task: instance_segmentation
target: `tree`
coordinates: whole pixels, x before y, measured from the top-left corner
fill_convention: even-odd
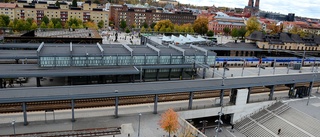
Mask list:
[[[94,0],[93,3],[100,4],[101,4],[100,1],[101,0]]]
[[[146,31],[146,30],[143,26],[140,30],[141,33],[145,33]]]
[[[8,27],[12,28],[13,30],[14,25],[13,21],[10,21],[8,25]]]
[[[148,27],[147,31],[150,32],[152,31],[151,27]]]
[[[32,22],[32,24],[30,28],[32,29],[30,30],[36,30],[38,27],[36,22]]]
[[[243,39],[247,31],[245,28],[246,27],[241,27],[238,31],[239,38],[240,36],[243,41]]]
[[[153,29],[155,28],[153,27],[157,24],[154,22],[149,26]]]
[[[121,27],[123,31],[127,26],[126,21],[122,20],[121,19],[120,25],[120,29]]]
[[[62,26],[61,22],[58,22],[56,23],[54,28],[62,28]]]
[[[224,34],[228,36],[230,33],[230,28],[228,27],[227,27],[223,28],[223,30]]]
[[[131,33],[130,32],[129,28],[126,28],[125,32],[127,33]]]
[[[6,25],[3,19],[1,17],[0,19],[0,27],[6,27]]]
[[[280,32],[280,26],[278,26],[274,23],[272,23],[271,26],[270,30],[271,30],[270,34],[276,34]]]
[[[233,28],[235,29],[232,29],[231,34],[231,36],[235,38],[238,37],[239,37],[239,30],[237,28]]]
[[[207,32],[207,36],[212,37],[214,34],[212,30],[211,30]]]
[[[49,28],[54,28],[54,23],[51,21],[50,21],[47,26]]]
[[[16,30],[20,31],[25,30],[25,21],[23,19],[19,19],[16,24],[14,28]]]
[[[33,18],[28,18],[25,20],[31,24],[33,23]]]
[[[27,31],[31,30],[31,26],[32,24],[27,21],[24,21],[24,30],[29,30]]]
[[[171,133],[175,133],[178,129],[179,128],[178,115],[178,114],[171,108],[169,109],[161,115],[161,118],[159,122],[160,127],[164,130],[169,133],[169,137]]]
[[[98,23],[98,28],[100,29],[104,27],[104,21],[102,20],[101,19]]]
[[[97,25],[93,22],[86,22],[85,25],[86,27],[94,29],[98,29]]]
[[[144,22],[141,27],[143,26],[144,28],[148,28],[150,26],[145,22]]]
[[[60,5],[59,0],[56,0],[55,5],[55,6],[60,7]]]
[[[246,32],[245,36],[248,36],[255,31],[259,31],[261,30],[261,26],[256,17],[250,17],[247,21],[246,28],[247,32]]]
[[[3,21],[5,26],[8,26],[10,22],[10,17],[6,15],[0,15],[0,18],[2,18],[2,22]]]
[[[40,24],[40,28],[47,28],[46,24],[43,22]]]
[[[174,24],[169,20],[162,20],[158,21],[156,25],[154,27],[154,31],[166,32],[167,28],[170,28],[170,31],[174,30]]]
[[[77,7],[77,0],[72,0],[72,7]]]
[[[193,28],[193,30],[197,33],[202,35],[206,33],[208,30],[208,19],[203,17],[201,17],[197,19],[194,21]]]
[[[49,22],[49,18],[46,16],[44,16],[41,21],[42,22],[43,22],[47,25]]]

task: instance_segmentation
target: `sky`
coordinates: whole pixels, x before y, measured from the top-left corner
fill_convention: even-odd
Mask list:
[[[297,16],[307,17],[314,18],[320,18],[320,0],[260,0],[260,10],[275,12],[283,14],[293,13]],[[243,8],[247,5],[249,0],[176,0],[184,4],[189,4],[201,6],[210,6],[214,5],[217,7],[221,7],[221,6],[225,7],[236,8]]]

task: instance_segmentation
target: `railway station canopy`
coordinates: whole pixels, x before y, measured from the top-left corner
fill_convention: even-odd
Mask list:
[[[98,43],[94,44],[63,44],[41,43],[37,49],[38,63],[38,67],[60,67],[75,66],[79,67],[102,66],[128,66],[161,65],[180,65],[191,64],[195,62],[202,64],[209,65],[214,64],[216,54],[213,52],[200,47],[194,45],[176,46],[171,44],[167,46],[160,45],[154,46],[149,44],[143,45],[136,45],[114,44],[103,45]]]

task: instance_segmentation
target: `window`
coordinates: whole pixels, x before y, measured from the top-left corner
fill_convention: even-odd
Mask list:
[[[160,64],[170,64],[170,56],[160,56],[160,62],[159,60]]]
[[[136,65],[140,65],[144,64],[144,60],[145,56],[133,56],[133,64]]]

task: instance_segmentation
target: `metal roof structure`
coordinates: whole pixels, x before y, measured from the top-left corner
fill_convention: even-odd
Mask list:
[[[17,88],[11,89],[7,88],[3,89],[0,89],[0,103],[27,102],[57,100],[82,99],[95,98],[113,97],[120,96],[133,96],[142,95],[163,94],[172,93],[189,92],[200,91],[213,90],[251,87],[272,85],[289,84],[305,82],[318,81],[320,81],[320,77],[316,77],[319,73],[311,74],[313,73],[306,73],[302,74],[277,75],[254,77],[250,77],[228,78],[224,80],[224,85],[222,85],[222,79],[189,80],[179,81],[160,82],[138,83],[115,84],[93,85],[70,86],[52,87],[24,88]]]
[[[9,50],[11,51],[7,50],[0,50],[0,59],[26,59],[24,58],[31,59],[36,59],[38,58],[35,50]]]
[[[0,72],[4,72],[0,74],[0,78],[7,78],[28,77],[48,77],[53,76],[51,77],[68,76],[83,76],[104,75],[118,75],[135,74],[139,74],[139,70],[138,70],[132,66],[124,66],[118,67],[120,66],[105,67],[101,66],[97,67],[68,67],[42,68],[35,64],[0,64]]]

